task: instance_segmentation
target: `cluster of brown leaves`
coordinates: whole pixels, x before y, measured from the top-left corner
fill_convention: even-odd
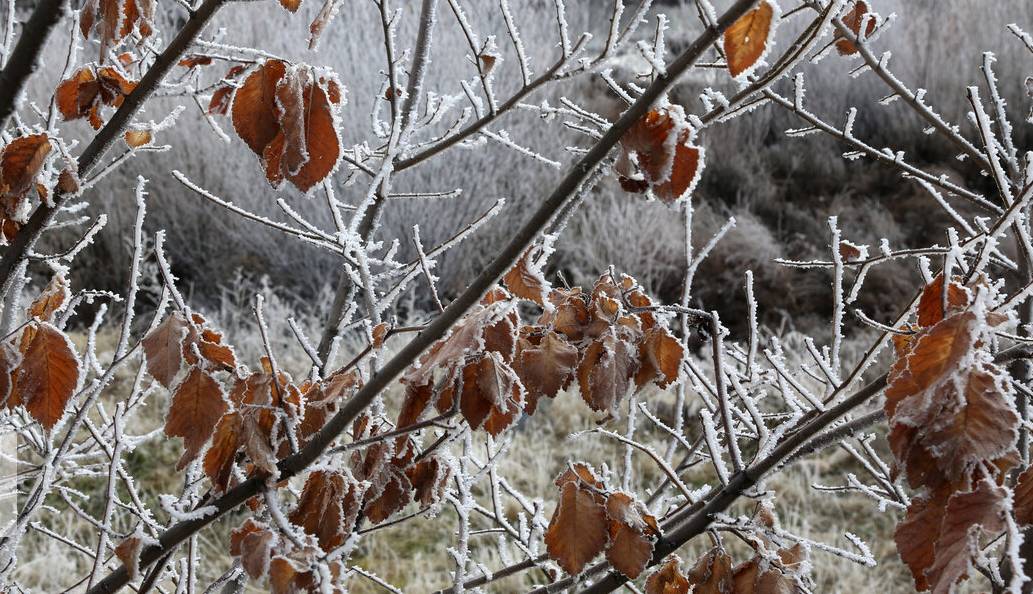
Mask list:
[[[172,313],[142,341],[149,374],[173,393],[164,428],[167,436],[183,438],[184,451],[177,465],[179,470],[198,459],[216,494],[225,492],[247,476],[278,477],[277,462],[307,444],[337,411],[341,403],[362,386],[358,371],[339,371],[320,381],[306,381],[296,385],[288,374],[273,369],[268,359],[263,359],[261,371],[251,372],[238,363],[234,351],[201,315]],[[352,441],[365,440],[370,444],[353,452],[347,465],[334,469],[324,467],[310,473],[289,521],[309,537],[301,546],[252,518],[234,536],[233,554],[241,557],[242,566],[255,581],[268,577],[272,592],[318,591],[319,583],[312,571],[315,563],[343,544],[363,519],[378,524],[414,501],[428,508],[441,499],[451,470],[439,457],[419,454],[416,442],[409,436],[377,438],[391,429],[363,414],[354,424]],[[256,497],[247,503],[257,513],[265,504]]]
[[[665,561],[663,565],[646,580],[645,594],[740,594],[794,594],[801,591],[792,576],[801,569],[805,560],[805,551],[799,544],[789,548],[778,549],[772,559],[758,554],[734,567],[732,558],[723,548],[715,547],[705,554],[687,574],[683,572],[680,559],[673,555]]]
[[[777,519],[773,509],[764,502],[757,506],[753,521],[764,530],[748,535],[747,542],[756,552],[752,558],[733,567],[733,560],[729,553],[719,544],[702,556],[692,569],[685,573],[678,555],[670,555],[660,567],[647,578],[645,586],[646,594],[768,594],[794,594],[803,591],[798,584],[807,571],[807,550],[798,543],[791,546],[779,546],[767,537],[766,531],[776,527]]]
[[[878,16],[874,13],[869,14],[869,8],[865,0],[856,0],[848,11],[842,17],[843,24],[857,36],[861,36],[861,28],[867,17],[867,22],[862,40],[872,34],[877,26]],[[844,36],[838,29],[835,35],[836,48],[840,55],[855,55],[859,50],[855,43]]]
[[[324,179],[334,170],[340,156],[340,141],[335,123],[335,115],[342,103],[343,98],[340,86],[332,77],[319,75],[309,66],[288,64],[282,60],[269,59],[248,76],[234,94],[232,104],[232,122],[238,136],[260,157],[267,180],[276,188],[286,179],[304,193]]]
[[[88,39],[92,34],[100,41],[100,62],[104,63],[109,51],[116,48],[135,31],[142,40],[154,34],[154,26],[155,0],[87,0],[81,12],[80,29],[83,36]]]
[[[604,274],[589,293],[580,288],[552,289],[536,268],[529,253],[503,278],[511,292],[496,287],[460,322],[448,337],[436,343],[402,379],[407,391],[397,425],[401,428],[415,423],[433,405],[441,415],[457,409],[471,427],[497,436],[524,413],[533,415],[542,397],[553,398],[577,378],[583,399],[594,410],[616,417],[620,401],[632,390],[653,382],[664,388],[677,381],[684,351],[680,342],[655,319],[653,304],[629,275],[618,280]],[[535,324],[523,324],[515,309],[519,298],[546,306]]]
[[[65,414],[68,404],[79,385],[82,373],[80,362],[67,335],[55,325],[56,317],[68,304],[70,299],[67,282],[62,274],[56,274],[43,292],[30,304],[27,313],[32,322],[23,328],[17,347],[7,341],[0,344],[0,400],[7,409],[12,410],[20,406],[47,431],[51,430]]]
[[[40,197],[46,196],[47,189],[39,182],[40,174],[52,149],[49,137],[44,133],[17,137],[0,150],[0,208],[1,242],[7,242],[16,234],[28,213],[26,202],[31,191],[35,189]]]
[[[589,562],[604,550],[607,559],[613,567],[631,579],[637,578],[643,571],[652,556],[655,543],[661,532],[654,517],[646,512],[645,507],[631,495],[624,492],[607,490],[589,467],[581,463],[575,463],[554,481],[560,491],[559,500],[545,535],[545,541],[550,558],[556,561],[564,571],[572,575],[579,574]]]
[[[120,107],[127,96],[135,89],[137,83],[128,79],[113,66],[96,67],[92,65],[87,65],[73,73],[69,78],[62,81],[56,89],[55,96],[57,106],[65,120],[72,120],[86,118],[94,129],[99,129],[104,123],[99,112],[103,106]]]
[[[625,133],[620,142],[620,153],[615,166],[621,186],[625,191],[639,193],[650,191],[656,198],[669,205],[689,197],[703,173],[703,148],[692,145],[692,132],[685,120],[685,115],[681,106],[673,105],[662,109],[651,110]]]
[[[767,52],[772,41],[772,34],[778,19],[777,6],[767,0],[762,0],[757,7],[742,16],[725,31],[723,38],[723,48],[730,74],[736,78],[743,78],[752,73]]]
[[[917,589],[948,592],[971,571],[971,558],[984,538],[994,538],[1004,531],[1009,490],[1002,486],[1005,474],[1020,461],[1016,447],[1020,419],[1014,409],[1010,376],[994,364],[989,349],[991,329],[1006,320],[995,312],[983,313],[971,304],[980,288],[979,280],[966,288],[957,277],[946,282],[941,274],[926,287],[920,299],[916,326],[907,328],[913,333],[893,337],[898,358],[889,373],[884,405],[890,426],[889,442],[896,461],[896,471],[902,473],[911,487],[922,492],[912,500],[905,519],[897,526],[895,538],[900,556],[910,566]]]

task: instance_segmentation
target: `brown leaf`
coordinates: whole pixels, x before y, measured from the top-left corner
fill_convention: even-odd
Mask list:
[[[1028,467],[1019,475],[1015,486],[1013,495],[1015,519],[1020,525],[1026,525],[1033,524],[1033,466]]]
[[[606,550],[606,557],[613,567],[630,579],[636,579],[646,567],[652,555],[655,538],[660,535],[655,518],[647,513],[642,505],[632,497],[622,491],[610,494],[606,501],[606,512],[609,522],[609,544]]]
[[[520,412],[523,399],[523,391],[518,378],[513,370],[495,353],[488,353],[463,368],[463,382],[460,403],[460,410],[470,427],[476,429],[482,427],[495,437],[516,420]]]
[[[277,102],[280,131],[265,148],[261,154],[266,166],[266,177],[275,188],[286,178],[303,193],[327,177],[336,165],[340,155],[340,143],[334,122],[332,104],[339,102],[332,99],[332,89],[326,80],[312,81],[313,73],[294,70],[284,77],[277,88]]]
[[[451,468],[436,457],[430,457],[419,461],[405,471],[414,491],[414,499],[425,507],[434,504],[444,496],[446,486],[451,476]]]
[[[943,395],[944,406],[931,425],[924,428],[921,439],[923,447],[934,454],[938,466],[950,482],[959,482],[981,463],[995,459],[1013,448],[1018,435],[1019,419],[1010,402],[1010,383],[1007,391],[1002,385],[1009,381],[1001,372],[988,363],[972,370],[962,379],[957,379],[949,383],[950,391]],[[958,394],[958,384],[962,382],[964,386]]]
[[[693,585],[693,594],[731,594],[733,590],[732,558],[721,548],[713,548],[699,560],[688,576],[688,584]]]
[[[605,412],[612,416],[617,416],[617,405],[629,391],[632,384],[631,379],[634,375],[638,366],[636,349],[634,345],[620,338],[611,330],[589,345],[577,370],[577,374],[581,395],[593,410]]]
[[[240,558],[241,566],[252,579],[259,580],[266,575],[269,568],[273,548],[277,542],[276,534],[263,525],[248,519],[242,527],[234,531],[231,535],[231,550],[236,550]]]
[[[386,467],[385,472],[381,479],[382,485],[375,497],[370,498],[364,509],[365,516],[373,524],[382,523],[401,510],[412,501],[413,488],[405,473],[393,465]]]
[[[114,549],[114,553],[121,563],[127,568],[130,580],[136,580],[139,576],[139,569],[140,555],[144,546],[150,539],[144,537],[141,531],[137,530],[138,531],[122,540]]]
[[[604,550],[608,541],[607,515],[602,495],[593,488],[598,482],[586,467],[577,464],[574,471],[568,470],[555,481],[560,488],[560,498],[544,538],[550,558],[557,562],[569,575],[580,574],[587,563]]]
[[[758,6],[741,17],[725,31],[723,39],[723,46],[729,70],[732,76],[737,78],[745,73],[749,73],[766,52],[775,15],[774,8],[770,2],[763,0]]]
[[[109,51],[119,45],[135,29],[145,38],[153,33],[152,22],[154,11],[154,2],[143,2],[139,4],[134,0],[88,0],[83,7],[80,22],[80,29],[84,37],[88,38],[93,34],[100,42],[100,61],[103,63]]]
[[[222,417],[215,429],[211,445],[207,451],[203,463],[204,473],[209,477],[215,491],[220,493],[225,491],[230,479],[236,454],[243,442],[241,416],[239,412],[234,411]]]
[[[31,416],[47,430],[52,429],[64,414],[67,404],[79,383],[81,372],[79,361],[67,336],[49,323],[39,323],[34,326],[33,337],[15,374],[15,380],[11,401],[24,405]]]
[[[86,66],[61,83],[56,90],[55,97],[58,108],[66,120],[86,118],[95,129],[99,129],[103,123],[100,117],[100,109],[103,105],[118,107],[135,88],[136,82],[128,80],[116,69],[109,67],[94,68],[93,66]]]
[[[151,131],[146,129],[130,129],[125,132],[124,137],[125,142],[129,147],[135,149],[150,144],[153,139],[153,135]]]
[[[742,563],[733,570],[733,582],[735,594],[797,594],[799,590],[791,578],[772,566],[765,560],[758,556],[747,562]]]
[[[276,90],[279,83],[286,73],[287,65],[283,61],[271,59],[267,61],[245,79],[244,83],[234,94],[232,106],[232,119],[234,128],[238,135],[257,155],[261,156],[266,147],[279,132],[276,101]]]
[[[316,17],[312,21],[309,28],[310,34],[308,48],[314,51],[323,32],[333,19],[337,12],[337,2],[340,0],[325,0],[325,1]]]
[[[1005,519],[1008,495],[1007,490],[994,484],[988,480],[980,480],[973,491],[953,494],[947,503],[938,537],[935,541],[935,561],[925,572],[931,591],[935,593],[948,593],[954,585],[965,579],[972,565],[971,553],[978,549],[981,536],[996,537],[1006,528]]]
[[[287,558],[280,556],[276,556],[271,559],[268,570],[270,590],[270,594],[294,594],[297,590],[292,586],[299,574],[298,568]]]
[[[319,470],[311,472],[307,479],[296,508],[288,517],[293,524],[300,526],[306,533],[316,537],[321,548],[328,552],[342,544],[347,536],[352,532],[358,512],[359,502],[358,485],[343,473]]]
[[[923,327],[929,327],[941,321],[945,316],[943,305],[943,296],[944,282],[943,275],[939,274],[925,288],[920,298],[918,306],[918,324]],[[954,280],[949,283],[947,304],[948,308],[947,315],[965,309],[969,304],[969,298],[968,293],[962,285]]]
[[[178,61],[178,66],[189,68],[194,68],[200,66],[212,65],[213,59],[210,55],[196,54],[191,54]]]
[[[195,367],[180,384],[176,387],[164,426],[164,433],[170,437],[182,437],[184,441],[184,452],[177,464],[178,471],[194,460],[213,433],[217,424],[228,408],[222,388],[217,381],[204,371]]]
[[[281,6],[285,9],[292,13],[297,12],[303,0],[279,0]]]
[[[899,522],[895,531],[894,538],[900,558],[911,570],[916,590],[921,591],[929,589],[925,572],[934,562],[934,548],[944,516],[946,503],[951,491],[949,486],[943,486],[934,492],[914,497],[908,507],[905,518]]]
[[[645,588],[646,594],[689,594],[691,584],[682,573],[680,567],[681,561],[677,555],[671,555],[658,570],[654,571],[646,581]]]
[[[63,273],[57,273],[51,279],[47,286],[33,302],[29,307],[27,312],[29,317],[42,321],[53,322],[55,313],[63,308],[72,297],[66,280]]]
[[[638,347],[639,357],[639,367],[635,377],[635,384],[640,387],[654,379],[659,387],[666,388],[677,381],[684,354],[683,345],[668,330],[655,326],[645,332],[644,336]]]
[[[7,217],[14,217],[17,213],[20,201],[32,188],[52,148],[49,137],[45,134],[35,134],[16,138],[6,145],[0,153],[0,196]]]
[[[185,319],[177,312],[168,317],[142,340],[142,345],[145,355],[148,373],[166,387],[171,389],[173,382],[183,365],[183,345],[188,332],[188,325]]]
[[[630,128],[620,140],[621,151],[615,166],[619,174],[630,183],[636,176],[641,176],[645,184],[658,199],[669,205],[686,198],[695,186],[702,172],[702,149],[690,144],[690,131],[684,121],[684,112],[680,106],[671,106],[664,110],[652,110]]]
[[[842,20],[844,25],[853,32],[855,36],[859,36],[861,27],[865,16],[869,12],[869,8],[867,4],[864,0],[856,0],[848,13],[842,16]],[[837,29],[834,38],[836,41],[836,47],[840,55],[851,55],[857,53],[859,50],[855,43],[847,38]],[[877,14],[868,19],[864,35],[865,39],[873,33],[877,23]]]
[[[526,390],[525,412],[530,415],[535,412],[539,399],[544,396],[554,398],[560,390],[568,386],[573,379],[579,356],[578,350],[557,333],[549,331],[541,339],[539,345],[533,345],[523,338],[514,365],[515,371]]]
[[[380,323],[373,327],[371,334],[372,334],[372,349],[378,350],[382,347],[390,329],[387,323]]]
[[[504,276],[502,280],[508,289],[517,297],[531,301],[541,306],[545,306],[545,300],[552,288],[543,275],[540,266],[533,260],[534,248],[528,250]]]

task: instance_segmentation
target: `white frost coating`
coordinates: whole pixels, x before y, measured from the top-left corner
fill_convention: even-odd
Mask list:
[[[722,450],[719,443],[717,431],[714,420],[709,410],[704,409],[699,412],[703,427],[705,439],[712,463],[722,485],[727,485],[729,476],[728,470],[722,457]]]

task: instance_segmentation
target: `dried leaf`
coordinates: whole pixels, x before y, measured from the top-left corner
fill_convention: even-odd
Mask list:
[[[869,8],[867,4],[864,0],[856,0],[850,10],[841,17],[844,25],[853,32],[855,36],[859,36],[861,27],[865,17],[869,12]],[[846,38],[841,32],[837,30],[834,37],[836,40],[836,48],[840,55],[851,55],[857,53],[859,49],[854,42]],[[877,15],[873,14],[868,20],[865,29],[864,37],[866,38],[874,32],[877,24]]]
[[[647,513],[642,505],[626,493],[618,492],[609,495],[606,501],[606,510],[609,532],[609,544],[606,550],[606,557],[613,567],[630,579],[636,579],[646,567],[652,555],[655,538],[660,535],[655,518]]]
[[[172,314],[143,339],[142,344],[147,364],[148,373],[167,388],[171,389],[174,380],[183,366],[183,350],[184,342],[188,332],[188,325],[185,319],[179,314]]]
[[[215,428],[212,443],[205,455],[203,463],[204,472],[209,478],[215,491],[220,493],[225,491],[232,475],[233,464],[237,453],[243,443],[241,416],[239,412],[234,411],[223,416]]]
[[[567,471],[555,481],[560,488],[560,499],[544,537],[549,557],[555,561],[570,575],[577,575],[584,569],[585,565],[603,551],[608,541],[607,517],[603,496],[593,488],[598,482],[586,467],[578,465],[575,471]]]
[[[321,470],[311,472],[306,481],[296,508],[288,517],[293,524],[300,526],[306,533],[316,537],[321,548],[328,552],[341,545],[346,537],[353,530],[359,507],[359,498],[358,485],[346,475],[341,473]]]
[[[35,134],[16,138],[6,145],[0,153],[0,196],[7,218],[16,216],[21,200],[33,187],[52,148],[49,137],[45,134]]]
[[[125,132],[124,137],[125,142],[129,147],[135,149],[150,144],[153,139],[153,135],[151,131],[146,129],[130,129]]]
[[[621,153],[615,166],[622,179],[622,185],[641,176],[646,188],[651,189],[654,195],[666,204],[670,205],[685,199],[691,194],[702,173],[703,149],[690,144],[690,133],[683,109],[675,105],[662,110],[652,110],[630,128],[620,140]]]
[[[639,357],[639,367],[635,377],[635,384],[640,387],[654,379],[659,387],[666,388],[677,381],[680,373],[681,363],[684,357],[684,349],[682,343],[678,340],[666,329],[655,326],[645,332],[644,336],[638,347]]]
[[[68,402],[78,386],[82,369],[68,338],[59,330],[48,323],[39,323],[34,326],[33,337],[15,374],[15,380],[11,401],[25,406],[30,415],[48,431],[53,428],[64,414]]]
[[[945,316],[943,305],[943,296],[944,282],[943,275],[939,274],[926,287],[922,293],[918,306],[918,324],[923,327],[929,327],[941,321]],[[952,279],[948,288],[947,310],[948,315],[964,309],[969,305],[969,296],[965,288],[959,283]]]
[[[751,72],[767,51],[773,29],[775,14],[774,6],[768,0],[763,0],[758,6],[741,17],[725,31],[723,39],[723,46],[729,70],[732,76],[737,78]]]
[[[549,331],[541,339],[538,345],[533,345],[523,338],[513,368],[526,390],[525,412],[530,415],[535,412],[539,400],[542,396],[553,398],[572,381],[579,357],[578,350],[557,333]]]
[[[693,594],[731,594],[733,590],[733,583],[732,558],[721,548],[713,548],[699,560],[688,576],[688,584],[693,586]]]
[[[527,251],[503,277],[503,281],[508,289],[516,296],[533,302],[544,307],[546,298],[551,290],[551,286],[543,276],[540,265],[536,264],[533,258],[534,248]]]
[[[995,537],[1005,529],[1005,518],[1008,496],[1007,490],[987,480],[980,480],[973,491],[953,494],[948,501],[938,536],[935,542],[935,562],[925,571],[932,593],[946,593],[966,577],[972,565],[971,556],[978,549],[981,536]]]
[[[217,381],[204,371],[195,367],[175,389],[164,427],[165,434],[170,437],[182,437],[184,441],[184,452],[177,465],[177,470],[181,470],[195,458],[212,435],[217,424],[228,408],[222,388]]]
[[[232,119],[234,128],[238,135],[257,155],[261,156],[266,147],[279,132],[276,101],[276,88],[286,73],[287,64],[279,60],[268,60],[246,78],[243,84],[234,94],[232,108]]]
[[[611,330],[589,345],[577,370],[577,376],[582,397],[593,410],[605,412],[612,416],[617,416],[617,405],[628,393],[632,384],[631,379],[637,370],[638,365],[636,347],[632,344],[620,338]]]
[[[27,312],[29,317],[42,321],[53,322],[55,313],[61,310],[72,299],[68,284],[63,273],[57,273],[51,279],[47,286],[33,302],[29,307]]]
[[[678,556],[672,554],[658,570],[654,571],[646,581],[645,588],[646,594],[689,594],[691,585],[689,581],[682,573],[680,567],[681,562]]]

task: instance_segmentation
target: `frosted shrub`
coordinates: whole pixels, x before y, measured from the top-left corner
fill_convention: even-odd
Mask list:
[[[870,569],[880,560],[861,536],[812,531],[804,516],[779,521],[788,500],[806,496],[812,508],[845,493],[866,502],[865,513],[896,522],[892,544],[920,591],[952,592],[965,580],[992,591],[1026,592],[1033,505],[1028,409],[1033,252],[1028,207],[1033,195],[1033,156],[1017,131],[1031,123],[1009,110],[997,73],[1022,70],[985,53],[961,115],[936,110],[882,46],[903,25],[883,7],[860,0],[694,2],[674,19],[649,4],[593,3],[427,0],[396,6],[388,0],[313,6],[306,34],[300,0],[273,3],[91,1],[73,11],[61,0],[41,0],[24,22],[8,14],[0,82],[0,297],[0,433],[13,439],[15,513],[0,529],[0,580],[5,590],[239,592],[249,587],[280,593],[387,589],[585,591],[786,593],[815,591],[820,569],[837,559]],[[757,153],[714,150],[711,140],[765,108],[792,122],[790,128],[729,135],[738,142],[765,143],[770,133],[802,143],[817,135],[844,157],[831,171],[881,166],[926,198],[914,207],[938,232],[924,246],[902,245],[899,229],[876,235],[880,217],[848,204],[849,178],[826,217],[801,223],[827,247],[800,258],[761,222],[758,206],[736,196],[732,207],[699,203],[708,172]],[[873,140],[859,121],[894,103],[905,105],[961,163],[945,173]],[[118,292],[79,285],[80,256],[116,216],[130,221],[114,240],[128,283]],[[845,79],[862,77],[886,88],[883,99],[828,113],[807,83],[818,62]],[[428,541],[447,561],[447,569],[396,584],[376,573],[375,551],[405,563],[405,547],[429,524]],[[170,186],[191,195],[208,218],[184,230],[151,232],[152,207]],[[224,261],[251,257],[235,240],[254,228],[274,236],[267,260],[280,263],[257,284],[227,274]],[[42,101],[24,99],[52,31],[66,31],[64,68]],[[762,293],[802,283],[810,298],[785,312],[787,333],[765,329]],[[826,449],[848,463],[802,496],[789,469]],[[234,26],[258,15],[257,31],[299,30],[307,46],[290,50],[234,40]],[[205,311],[176,271],[188,267],[193,281],[221,288],[219,306]],[[890,282],[911,289],[892,317],[867,305]],[[306,304],[284,276],[312,274],[333,289]],[[68,570],[40,578],[40,554],[65,553]],[[184,166],[163,169],[167,138],[186,144]],[[117,203],[97,200],[101,181],[123,175]],[[1033,54],[1033,36],[1010,24],[1009,42]],[[551,483],[520,475],[528,463],[551,466]],[[446,255],[471,244],[485,255],[443,265]],[[688,100],[673,87],[682,78],[702,87]],[[564,92],[605,88],[608,101]],[[321,59],[336,50],[352,61],[337,65]],[[215,188],[205,168],[226,172]],[[178,225],[170,209],[159,226]]]

